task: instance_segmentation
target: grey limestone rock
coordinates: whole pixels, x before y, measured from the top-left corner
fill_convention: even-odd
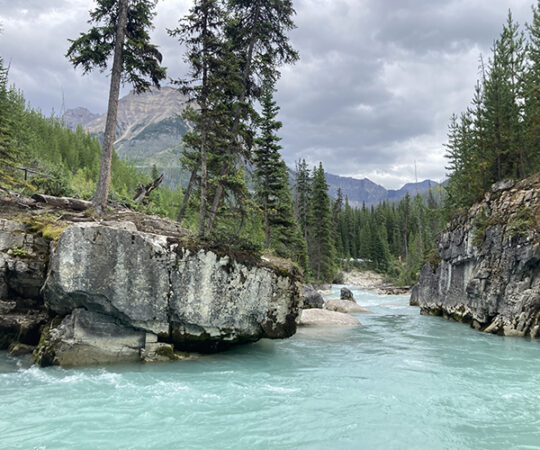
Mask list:
[[[36,360],[41,366],[58,365],[70,367],[140,361],[140,349],[145,347],[145,332],[119,323],[111,316],[79,308],[74,310],[57,325],[53,322],[45,332],[39,347],[36,351]]]
[[[92,342],[94,330],[83,319],[87,313],[102,318],[100,322],[108,324],[103,335],[110,334],[113,346],[117,335],[124,336],[124,330],[144,336],[157,336],[160,343],[173,343],[175,350],[209,352],[221,350],[233,344],[256,341],[261,338],[285,338],[295,333],[300,297],[300,281],[290,273],[248,258],[244,262],[234,255],[200,248],[184,248],[178,240],[166,236],[98,225],[70,226],[62,235],[51,257],[49,273],[42,291],[47,305],[54,313],[66,317],[58,328],[50,330],[51,340],[44,358],[39,359],[42,364],[76,365],[76,355],[82,355],[80,364],[99,363],[98,346],[85,347],[85,341]],[[106,351],[103,360],[115,359],[128,360],[145,348],[145,338],[119,351],[116,347]],[[85,330],[80,339],[74,339],[77,330]],[[137,353],[126,349],[138,347]]]
[[[440,261],[424,265],[421,273],[419,283],[413,290],[410,303],[418,303],[423,314],[441,315],[448,318],[469,323],[477,329],[497,334],[540,337],[540,174],[516,184],[508,183],[494,186],[493,191],[498,193],[473,206],[466,216],[456,219],[443,234],[439,246]]]

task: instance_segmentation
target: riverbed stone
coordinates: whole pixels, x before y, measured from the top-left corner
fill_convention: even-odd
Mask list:
[[[371,311],[365,308],[358,305],[354,302],[349,301],[345,300],[331,299],[325,303],[324,309],[331,311],[335,311],[343,313],[371,313]]]
[[[343,300],[355,302],[354,296],[351,290],[345,287],[342,287],[340,291],[340,299]]]
[[[320,292],[311,285],[304,285],[303,294],[303,304],[302,309],[318,308],[323,308],[325,302],[324,298]]]
[[[302,311],[299,320],[299,326],[361,326],[360,322],[354,317],[348,314],[322,309],[312,308],[314,309],[307,309]]]

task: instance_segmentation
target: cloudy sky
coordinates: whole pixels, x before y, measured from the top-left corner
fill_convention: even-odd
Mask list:
[[[344,176],[368,178],[388,188],[396,188],[415,179],[415,161],[418,179],[442,180],[445,175],[444,144],[450,114],[464,110],[470,101],[478,74],[479,54],[488,55],[490,46],[499,34],[510,8],[520,25],[530,19],[533,0],[295,0],[297,29],[291,33],[291,40],[302,56],[296,66],[283,68],[278,88],[278,100],[281,107],[282,132],[285,160],[291,167],[298,158],[305,158],[311,165],[322,161],[327,171]],[[46,112],[61,110],[63,97],[66,109],[82,105],[97,113],[105,112],[108,92],[107,74],[97,73],[85,76],[73,69],[64,57],[69,39],[87,28],[88,11],[93,5],[93,0],[0,0],[0,21],[3,31],[0,37],[0,53],[6,62],[11,62],[10,78],[32,104]],[[160,46],[170,77],[176,78],[184,73],[182,50],[165,30],[173,27],[192,4],[192,0],[159,0],[153,40]]]

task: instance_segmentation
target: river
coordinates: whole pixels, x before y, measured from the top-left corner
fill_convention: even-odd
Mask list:
[[[374,314],[357,316],[364,326],[355,328],[302,329],[291,339],[279,341],[264,340],[223,353],[183,362],[65,370],[58,368],[40,369],[0,351],[0,448],[78,449],[155,448],[190,449],[540,449],[540,343],[521,338],[508,338],[483,334],[464,325],[437,318],[420,316],[418,308],[408,307],[408,298],[403,296],[378,296],[366,291],[352,289],[359,304],[370,308]]]

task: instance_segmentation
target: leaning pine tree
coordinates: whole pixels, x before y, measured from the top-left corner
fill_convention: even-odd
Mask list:
[[[96,67],[103,71],[107,68],[109,58],[113,56],[107,116],[103,144],[99,177],[93,203],[100,216],[105,212],[110,187],[113,146],[115,138],[119,94],[121,82],[126,82],[132,85],[136,93],[147,91],[153,85],[159,87],[160,81],[166,77],[165,68],[160,66],[162,57],[156,46],[150,43],[149,31],[152,27],[153,11],[157,2],[151,0],[96,0],[97,6],[90,14],[89,23],[97,24],[86,33],[81,33],[78,39],[72,40],[66,55],[75,67],[81,66],[85,74]]]
[[[283,64],[291,64],[298,60],[298,55],[290,43],[286,33],[295,28],[292,18],[295,13],[291,0],[229,0],[227,3],[231,18],[226,28],[228,38],[231,42],[235,55],[240,61],[240,80],[241,88],[234,111],[231,132],[232,140],[227,150],[228,164],[222,165],[209,214],[208,227],[210,231],[214,226],[222,199],[227,187],[226,183],[237,166],[236,161],[249,154],[249,148],[244,139],[248,122],[251,117],[250,113],[254,100],[258,100],[262,91],[258,82],[270,75],[275,81],[279,76],[279,67]]]

